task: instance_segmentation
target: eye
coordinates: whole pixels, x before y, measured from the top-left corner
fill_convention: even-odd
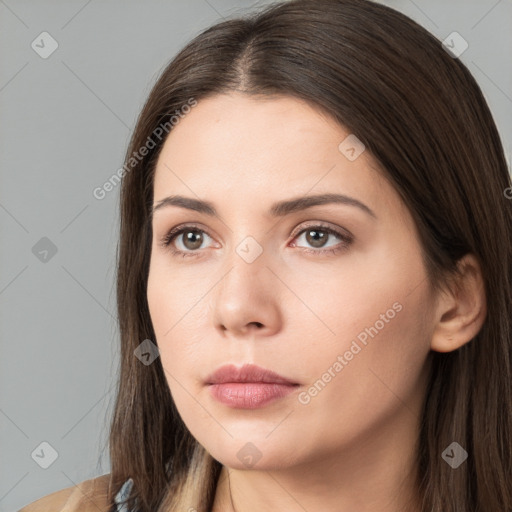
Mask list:
[[[302,250],[308,253],[327,253],[336,254],[341,251],[348,249],[353,240],[352,236],[325,225],[321,224],[307,227],[298,232],[294,239],[304,239],[309,245],[317,249],[313,250],[306,248]],[[341,241],[336,244],[328,246],[326,243],[330,237],[336,238]],[[295,242],[291,246],[298,246]]]
[[[204,230],[192,225],[187,225],[185,226],[178,226],[167,233],[161,241],[161,245],[169,249],[170,252],[175,255],[180,255],[184,257],[192,256],[193,257],[198,256],[197,251],[201,246],[205,239],[205,234],[207,238],[211,238]],[[178,249],[174,248],[174,241],[176,240],[180,241],[181,245],[184,249]]]
[[[347,249],[353,240],[352,236],[325,225],[321,224],[315,224],[299,231],[293,236],[293,240],[303,238],[314,249],[304,248],[295,242],[290,245],[293,247],[300,247],[305,253],[320,254],[329,253],[334,254]],[[199,250],[206,239],[212,239],[208,233],[199,227],[192,225],[185,225],[171,229],[162,239],[160,244],[171,252],[174,256],[191,257],[199,256]],[[333,245],[325,245],[330,237],[338,238],[339,242]],[[175,241],[178,241],[182,248],[175,248]]]

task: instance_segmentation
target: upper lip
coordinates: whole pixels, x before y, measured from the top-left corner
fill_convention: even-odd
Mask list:
[[[253,364],[245,364],[239,368],[231,363],[220,367],[207,377],[206,384],[218,384],[231,382],[240,383],[240,382],[253,383],[259,382],[281,384],[295,385],[298,384],[272,371]]]

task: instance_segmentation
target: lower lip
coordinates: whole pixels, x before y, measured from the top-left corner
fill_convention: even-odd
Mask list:
[[[233,383],[213,384],[209,385],[210,391],[213,397],[218,401],[233,408],[248,409],[255,409],[263,406],[279,398],[281,398],[293,392],[297,387],[297,385],[289,384],[255,382],[253,383]]]

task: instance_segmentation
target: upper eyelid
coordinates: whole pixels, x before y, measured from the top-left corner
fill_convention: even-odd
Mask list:
[[[307,229],[316,227],[334,231],[336,233],[328,233],[334,236],[337,236],[342,239],[354,239],[353,235],[346,229],[339,226],[335,226],[325,221],[313,221],[304,221],[292,230],[290,237],[295,238],[303,233]],[[187,223],[179,224],[165,232],[161,239],[163,241],[171,238],[171,237],[175,239],[183,233],[183,230],[190,229],[196,229],[203,232],[211,238],[215,238],[210,234],[209,230],[203,227],[200,223],[189,222]],[[309,223],[303,226],[304,222],[308,222]]]
[[[296,236],[300,234],[307,229],[312,228],[318,227],[323,229],[335,231],[337,233],[330,233],[335,234],[339,236],[349,238],[353,238],[353,235],[346,229],[339,226],[333,226],[332,224],[321,221],[311,221],[311,224],[304,226],[301,224],[295,228],[292,232],[292,236],[296,237]]]

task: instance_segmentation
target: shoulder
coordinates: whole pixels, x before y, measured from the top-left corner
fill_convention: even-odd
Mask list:
[[[107,512],[110,507],[107,499],[110,483],[110,474],[106,474],[92,479],[86,480],[80,483],[58,491],[43,497],[27,505],[17,512],[64,512],[71,512],[75,511],[86,512]]]

